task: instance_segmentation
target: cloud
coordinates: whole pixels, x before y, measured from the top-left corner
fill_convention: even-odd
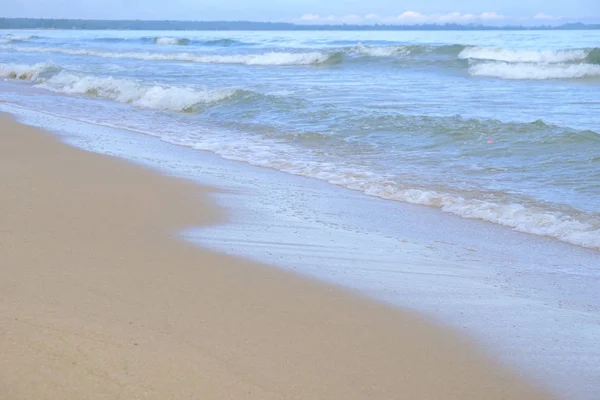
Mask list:
[[[421,19],[425,17],[425,16],[418,12],[410,11],[406,11],[396,17],[399,19]]]
[[[554,17],[554,16],[542,13],[535,14],[533,18],[537,20],[552,20],[559,19],[562,17]]]
[[[501,14],[499,14],[495,12],[485,12],[480,15],[480,16],[482,20],[501,20],[505,19],[505,16]]]
[[[377,16],[374,14],[370,14],[363,17],[359,15],[353,14],[342,16],[336,16],[330,15],[326,16],[322,16],[318,14],[305,14],[299,18],[299,21],[304,22],[321,24],[319,23],[330,23],[337,24],[341,23],[356,24],[360,24],[367,20],[376,20]]]
[[[319,15],[315,14],[305,14],[300,17],[300,20],[305,21],[319,21],[321,17]]]
[[[339,22],[338,18],[332,15],[326,16],[322,16],[318,14],[305,14],[300,17],[299,21],[310,22],[320,23],[327,22],[331,22],[335,23]]]
[[[316,14],[305,14],[295,21],[307,23],[320,24],[324,24],[328,23],[333,24],[341,23],[358,24],[369,24],[376,23],[412,25],[419,24],[474,23],[488,23],[502,21],[506,18],[504,15],[491,11],[478,14],[455,12],[444,14],[425,14],[416,11],[408,10],[394,16],[388,16],[386,17],[371,13],[363,16],[354,14],[342,16],[323,16]]]

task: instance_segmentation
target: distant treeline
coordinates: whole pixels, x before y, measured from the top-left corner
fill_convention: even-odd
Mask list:
[[[61,19],[7,18],[0,18],[0,29],[54,29],[101,30],[217,30],[240,31],[244,30],[279,31],[340,30],[347,31],[352,30],[356,31],[369,30],[404,30],[408,31],[429,30],[579,30],[600,29],[600,24],[588,25],[581,23],[571,23],[558,26],[539,26],[535,27],[513,26],[488,26],[472,24],[465,25],[453,24],[391,25],[352,25],[348,24],[338,25],[301,25],[290,23],[268,22],[234,21],[153,21],[131,20],[95,20]]]

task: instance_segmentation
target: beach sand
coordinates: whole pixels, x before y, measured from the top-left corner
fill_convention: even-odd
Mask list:
[[[0,399],[262,399],[534,399],[551,398],[526,381],[487,358],[457,334],[434,325],[415,314],[376,303],[349,292],[267,266],[201,249],[179,239],[176,233],[189,226],[215,223],[226,219],[207,196],[213,189],[158,174],[117,159],[68,147],[49,134],[19,124],[4,116],[0,118]]]

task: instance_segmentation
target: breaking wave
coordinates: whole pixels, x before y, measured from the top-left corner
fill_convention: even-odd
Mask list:
[[[203,105],[219,102],[233,97],[241,92],[232,89],[210,90],[193,87],[162,85],[151,85],[128,79],[83,75],[66,70],[49,63],[31,65],[0,65],[0,76],[16,79],[30,81],[38,87],[60,93],[92,96],[115,101],[139,107],[188,113],[198,112]]]
[[[232,39],[228,39],[227,38],[223,39],[206,40],[199,42],[201,45],[210,46],[218,46],[225,47],[241,45],[248,45],[251,43],[247,43]]]
[[[41,53],[55,53],[80,56],[88,56],[117,59],[134,59],[152,61],[172,61],[201,63],[224,64],[235,64],[271,66],[302,65],[335,64],[343,60],[344,54],[339,52],[320,52],[318,51],[297,53],[285,52],[271,52],[256,54],[214,55],[202,55],[191,53],[163,53],[141,52],[108,52],[80,49],[74,49],[39,47],[30,47],[24,48],[14,47],[10,47],[11,50],[20,52]]]
[[[177,45],[184,46],[189,44],[190,40],[186,38],[161,37],[155,37],[157,38],[153,38],[153,42],[158,45]]]
[[[405,59],[412,58],[414,62],[441,63],[446,67],[467,68],[470,75],[492,77],[504,79],[578,79],[596,77],[600,75],[600,48],[561,50],[546,50],[542,51],[497,49],[459,45],[396,45],[376,46],[359,44],[354,46],[320,51],[272,51],[260,53],[228,54],[201,54],[194,52],[114,52],[89,49],[82,49],[42,47],[26,47],[5,45],[1,48],[28,53],[50,53],[118,59],[133,59],[149,61],[168,61],[215,64],[232,64],[268,66],[319,65],[331,65],[343,62],[358,62],[362,59]],[[153,43],[165,45],[183,45],[191,43],[188,38],[160,37],[152,39]],[[202,42],[205,46],[231,46],[239,43],[230,39],[216,39]],[[448,60],[463,61],[459,63],[448,64]]]
[[[143,37],[129,38],[107,37],[97,38],[91,39],[92,42],[117,43],[129,42],[133,43],[152,44],[160,45],[203,46],[225,47],[236,46],[250,45],[253,43],[249,43],[227,38],[219,39],[205,39],[205,40],[185,38],[167,37]]]
[[[572,244],[600,250],[600,219],[597,214],[586,213],[575,210],[565,210],[527,201],[517,202],[480,192],[481,198],[471,198],[472,194],[417,185],[407,185],[396,182],[393,178],[375,172],[362,163],[352,163],[353,160],[333,162],[320,158],[306,149],[297,148],[290,143],[262,138],[247,138],[233,139],[229,136],[212,135],[199,141],[197,137],[186,139],[180,137],[174,138],[162,137],[172,143],[212,152],[224,158],[244,162],[252,165],[279,170],[287,173],[315,178],[335,185],[362,192],[368,195],[390,200],[429,206],[465,218],[478,219],[506,226],[521,232],[550,237]]]
[[[19,80],[36,81],[43,79],[59,71],[61,69],[52,63],[39,63],[33,65],[11,64],[0,64],[0,77]]]
[[[492,48],[457,44],[449,45],[401,45],[369,46],[360,44],[350,48],[356,52],[368,55],[385,57],[403,55],[443,55],[465,60],[472,60],[514,62],[547,63],[582,62],[594,64],[600,64],[600,48],[544,50],[537,50]]]
[[[545,50],[541,51],[529,50],[516,50],[498,49],[479,47],[468,47],[461,51],[457,57],[464,59],[499,61],[515,63],[522,63],[526,62],[533,63],[559,63],[579,61],[585,60],[590,51],[578,49],[568,50]]]
[[[19,42],[26,41],[37,38],[37,36],[33,35],[19,35],[8,34],[0,36],[0,43],[6,44],[7,43]]]
[[[496,49],[480,47],[469,47],[461,51],[458,57],[469,61],[469,74],[475,76],[482,76],[513,80],[577,79],[592,78],[600,77],[600,49],[596,48],[586,49],[548,50],[539,51],[531,50],[518,50]]]
[[[556,64],[523,63],[489,62],[485,62],[470,66],[469,73],[475,76],[482,76],[516,80],[536,80],[559,79],[575,79],[600,77],[600,65],[586,64],[568,64],[564,63]]]
[[[173,143],[213,152],[223,157],[322,180],[380,198],[430,206],[462,217],[479,219],[507,226],[522,232],[552,237],[565,242],[600,250],[600,218],[598,214],[507,196],[502,193],[462,191],[444,186],[399,180],[347,154],[358,154],[343,146],[359,142],[337,138],[335,153],[342,156],[333,159],[323,157],[323,140],[332,140],[331,136],[311,132],[299,133],[289,137],[278,132],[270,136],[262,130],[258,135],[233,135],[216,131],[206,136],[182,137],[179,130],[176,136],[162,138]],[[0,64],[0,76],[29,81],[38,87],[60,93],[98,97],[138,107],[188,113],[195,113],[212,104],[234,101],[249,96],[248,92],[230,89],[209,90],[198,87],[146,83],[130,79],[84,75],[64,69],[50,63],[32,65]],[[564,135],[547,135],[537,134],[557,128],[540,121],[525,124],[486,120],[441,119],[434,117],[405,117],[394,115],[376,119],[358,114],[352,122],[361,126],[408,127],[417,132],[436,132],[436,126],[451,126],[452,141],[464,141],[464,132],[493,132],[495,137],[502,138],[503,132],[510,136],[530,134],[538,143],[562,146],[571,143],[590,147],[598,143],[599,134],[589,131],[574,131]],[[564,63],[545,65],[562,68]],[[522,65],[503,63],[512,67]],[[495,67],[501,62],[491,62]]]
[[[371,57],[388,57],[409,56],[428,55],[426,54],[454,57],[458,56],[467,46],[461,45],[440,45],[436,46],[420,45],[365,45],[360,43],[351,47],[345,48],[345,52]]]

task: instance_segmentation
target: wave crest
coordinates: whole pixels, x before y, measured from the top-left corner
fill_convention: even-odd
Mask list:
[[[33,65],[11,64],[0,64],[0,77],[19,80],[37,81],[61,70],[54,63],[39,63]]]
[[[208,39],[204,40],[184,38],[166,37],[135,37],[131,38],[117,37],[102,37],[91,39],[92,42],[117,43],[126,42],[162,45],[168,46],[169,45],[179,45],[184,46],[188,45],[224,47],[243,45],[247,45],[251,44],[228,38],[216,39]]]
[[[226,100],[235,96],[239,91],[231,89],[223,89],[211,90],[192,87],[187,87],[163,85],[151,85],[128,79],[82,75],[61,68],[49,63],[30,65],[0,64],[0,76],[9,77],[7,78],[32,81],[37,87],[60,93],[93,96],[139,107],[188,113],[199,112],[202,106]]]
[[[157,45],[162,45],[166,46],[173,45],[184,46],[189,44],[190,43],[190,39],[184,38],[162,37],[155,37],[154,39],[153,37],[153,42]]]
[[[350,189],[362,192],[368,195],[385,199],[429,206],[466,218],[483,220],[506,226],[521,232],[550,237],[572,244],[600,250],[600,221],[595,214],[543,208],[537,204],[519,203],[493,198],[484,200],[466,197],[463,193],[415,185],[405,186],[361,166],[326,162],[296,156],[298,149],[278,141],[271,144],[268,139],[262,138],[256,143],[249,143],[246,139],[234,140],[211,136],[199,143],[196,137],[186,140],[178,139],[176,143],[197,149],[211,151],[224,158],[246,162],[252,165],[280,170],[292,174],[310,177]],[[320,135],[310,134],[309,140],[324,140]],[[225,139],[228,146],[222,146]],[[303,149],[303,156],[307,155]],[[266,146],[270,151],[265,151]]]
[[[345,52],[371,57],[387,57],[410,56],[429,54],[437,55],[456,56],[468,46],[461,45],[383,45],[379,46],[375,45],[365,45],[360,43],[355,46],[349,48],[345,48]]]
[[[595,49],[591,49],[585,59],[585,62],[592,64],[600,64],[600,48],[593,48]]]
[[[236,45],[240,45],[244,44],[244,43],[237,40],[224,38],[225,39],[220,39],[208,40],[202,41],[201,44],[207,46],[218,46],[227,47]]]
[[[26,41],[36,38],[37,38],[37,36],[31,35],[19,35],[8,34],[0,36],[0,43],[8,43]]]
[[[540,51],[532,50],[519,50],[497,49],[481,47],[467,47],[459,53],[458,57],[462,59],[487,60],[494,61],[499,61],[515,63],[563,63],[568,62],[581,61],[585,59],[589,52],[584,50],[577,49],[567,50],[544,50]]]
[[[343,52],[321,52],[317,51],[311,52],[271,52],[255,54],[213,55],[202,55],[191,53],[162,53],[140,52],[106,52],[93,50],[79,49],[52,48],[48,47],[32,47],[22,48],[10,46],[3,47],[14,51],[36,53],[55,53],[79,56],[89,56],[105,58],[120,59],[125,58],[152,61],[172,61],[219,64],[233,64],[275,66],[334,64],[341,62],[344,56]]]
[[[600,77],[600,65],[584,64],[542,64],[522,63],[486,62],[470,66],[469,73],[475,76],[482,76],[516,80],[537,80],[560,79],[575,79]]]

